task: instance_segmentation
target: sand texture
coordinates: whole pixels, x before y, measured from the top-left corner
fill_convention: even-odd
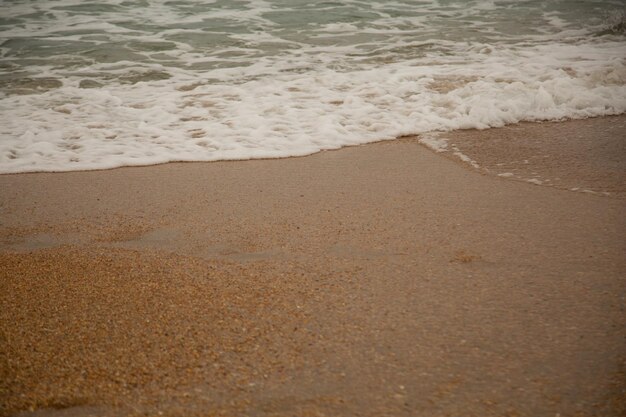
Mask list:
[[[487,175],[430,151],[411,138],[281,160],[176,164],[95,172],[0,175],[0,415],[41,416],[551,416],[623,416],[626,411],[626,240],[626,200],[618,193],[609,195],[575,192]],[[558,175],[575,184],[577,174],[563,169]],[[610,145],[623,150],[623,136],[614,134]],[[613,178],[603,190],[624,187]],[[509,153],[525,153],[510,140]],[[495,129],[485,134],[500,138]]]

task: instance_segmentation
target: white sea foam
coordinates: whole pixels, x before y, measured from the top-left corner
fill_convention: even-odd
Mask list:
[[[419,136],[419,143],[424,145],[436,152],[444,152],[448,150],[448,140],[439,136],[438,132],[428,132]]]
[[[109,19],[85,20],[85,15],[71,11],[82,2],[56,0],[57,8],[44,9],[56,19],[25,20],[22,25],[6,26],[0,35],[8,41],[0,46],[5,62],[0,110],[0,172],[57,171],[110,168],[127,165],[144,165],[175,161],[199,161],[298,156],[323,150],[410,135],[458,129],[495,127],[524,120],[553,120],[618,114],[626,111],[626,47],[622,36],[590,37],[588,28],[577,28],[561,13],[545,13],[545,26],[520,36],[494,30],[497,22],[477,21],[471,27],[481,35],[475,39],[445,39],[437,36],[449,23],[444,19],[440,26],[426,26],[428,13],[438,9],[436,1],[420,10],[409,2],[373,3],[371,21],[329,21],[320,13],[319,24],[283,22],[276,4],[255,0],[242,9],[210,8],[212,2],[202,2],[203,13],[185,13],[184,1],[173,18],[167,2],[158,2],[149,10],[124,8],[125,1],[110,2]],[[460,6],[439,11],[450,18],[462,19],[502,7],[494,2],[473,2],[474,8]],[[7,19],[41,11],[31,3],[24,3],[21,10],[11,9]],[[29,42],[29,52],[19,56],[23,42]],[[388,13],[394,8],[407,14],[396,17]],[[53,23],[60,20],[67,24],[61,31]],[[168,26],[155,31],[153,23]],[[60,53],[47,52],[56,47]]]

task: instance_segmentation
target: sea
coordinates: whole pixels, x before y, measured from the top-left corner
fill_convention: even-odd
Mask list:
[[[486,129],[524,121],[562,120],[621,114],[626,111],[626,0],[617,0],[217,0],[1,0],[0,5],[0,173],[87,170],[166,163],[172,161],[207,161],[300,156],[357,144],[459,129]]]

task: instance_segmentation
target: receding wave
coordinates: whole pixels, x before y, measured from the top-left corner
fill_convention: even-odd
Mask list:
[[[557,7],[548,10],[535,0],[521,1],[509,6],[487,1],[437,3],[406,0],[397,3],[348,1],[323,5],[293,2],[251,0],[243,3],[206,2],[196,5],[186,2],[163,2],[148,10],[126,1],[88,5],[69,0],[53,0],[35,10],[32,2],[16,2],[4,7],[6,19],[0,23],[0,94],[0,172],[57,171],[111,168],[128,165],[144,165],[175,161],[203,161],[296,156],[347,146],[432,131],[494,127],[521,121],[554,120],[618,114],[626,111],[626,53],[623,35],[623,13],[618,20],[620,2],[556,2]]]

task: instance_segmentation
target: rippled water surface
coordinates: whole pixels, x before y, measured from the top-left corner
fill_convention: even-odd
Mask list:
[[[131,1],[4,1],[0,5],[0,172],[17,172],[108,168],[124,165],[142,165],[178,160],[212,160],[303,155],[321,150],[437,130],[499,126],[516,121],[573,118],[622,113],[626,110],[626,38],[624,34],[624,2],[620,0],[486,1],[355,0],[310,2],[301,0]]]

